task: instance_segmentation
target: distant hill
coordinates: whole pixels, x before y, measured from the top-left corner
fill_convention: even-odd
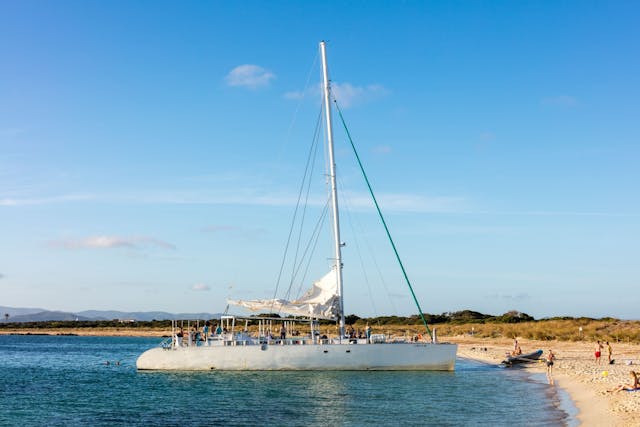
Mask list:
[[[10,315],[10,317],[23,315],[32,314],[43,312],[48,310],[40,308],[16,308],[12,307],[0,306],[0,316],[4,317],[5,313]]]
[[[6,307],[0,306],[0,321],[19,322],[55,321],[92,320],[112,320],[116,319],[125,320],[147,321],[156,320],[169,320],[210,319],[219,317],[219,314],[205,313],[172,313],[156,311],[150,312],[125,312],[110,310],[101,311],[99,310],[88,310],[75,313],[56,311],[50,311],[38,308],[24,308]],[[5,313],[9,314],[9,319],[5,320]]]
[[[35,313],[10,317],[9,321],[17,323],[29,322],[50,321],[60,321],[91,320],[91,319],[71,313],[55,311],[44,311]]]
[[[127,320],[136,320],[141,321],[181,319],[185,320],[190,319],[209,319],[218,316],[211,313],[172,313],[155,311],[149,312],[132,312],[110,311],[89,310],[87,311],[78,312],[78,315],[84,316],[96,320],[112,320],[116,319]]]

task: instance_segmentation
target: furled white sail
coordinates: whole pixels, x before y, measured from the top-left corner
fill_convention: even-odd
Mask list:
[[[265,311],[282,313],[289,315],[304,316],[327,319],[333,320],[337,318],[339,311],[339,299],[336,269],[332,269],[329,273],[319,280],[313,283],[312,287],[299,299],[294,301],[289,301],[282,299],[242,300],[228,300],[229,303],[246,308],[252,311]]]

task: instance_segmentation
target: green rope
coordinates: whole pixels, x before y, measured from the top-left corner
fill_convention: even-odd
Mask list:
[[[341,111],[336,101],[334,101],[342,123],[362,173],[372,198],[379,216],[381,220],[396,257],[410,291],[427,332],[431,338],[433,338],[422,311],[407,274],[393,240],[375,196],[359,156]]]

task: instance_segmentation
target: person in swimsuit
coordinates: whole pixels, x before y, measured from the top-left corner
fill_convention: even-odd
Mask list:
[[[600,365],[600,362],[601,352],[603,348],[603,346],[600,341],[597,341],[597,343],[595,347],[595,361],[597,365]]]
[[[606,343],[608,354],[608,363],[611,364],[612,364],[612,348],[608,341]]]
[[[552,373],[555,357],[555,355],[552,351],[550,348],[546,356],[547,376],[548,380],[550,384],[553,384],[553,380]]]
[[[640,390],[640,382],[638,376],[638,374],[634,371],[630,371],[630,375],[632,380],[632,384],[623,384],[616,387],[613,389],[607,391],[609,392],[618,392],[623,390],[632,391]]]

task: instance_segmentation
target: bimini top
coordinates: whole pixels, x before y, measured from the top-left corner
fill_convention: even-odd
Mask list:
[[[313,283],[312,287],[298,300],[292,301],[281,299],[239,300],[228,300],[228,303],[246,308],[252,311],[263,311],[283,313],[288,315],[303,316],[332,320],[337,319],[339,311],[339,301],[337,275],[336,269],[334,267],[331,271],[319,280]]]

